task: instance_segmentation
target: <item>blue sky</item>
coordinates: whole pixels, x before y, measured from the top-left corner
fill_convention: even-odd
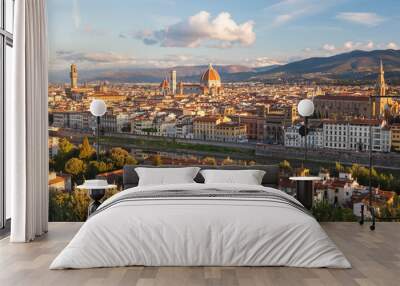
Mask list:
[[[251,66],[263,66],[278,63],[283,63],[313,56],[327,56],[357,49],[370,50],[375,49],[400,48],[400,1],[396,0],[247,0],[213,0],[192,1],[170,0],[147,0],[143,1],[129,0],[48,0],[49,43],[50,53],[50,69],[55,70],[66,69],[70,63],[75,62],[81,67],[89,69],[114,67],[168,67],[177,65],[216,64],[241,64]]]

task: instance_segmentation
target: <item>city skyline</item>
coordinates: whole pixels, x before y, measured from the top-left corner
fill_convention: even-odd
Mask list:
[[[400,40],[395,30],[399,23],[398,12],[394,1],[339,1],[288,0],[280,1],[254,1],[251,6],[242,7],[238,1],[229,1],[190,3],[179,1],[149,1],[138,3],[134,1],[117,1],[111,7],[104,1],[60,0],[62,1],[49,1],[49,16],[50,70],[64,70],[67,63],[75,62],[85,69],[95,69],[111,67],[170,67],[180,65],[196,65],[211,62],[215,64],[241,64],[254,67],[285,63],[304,58],[315,56],[327,56],[357,49],[365,50],[380,49],[398,49]]]

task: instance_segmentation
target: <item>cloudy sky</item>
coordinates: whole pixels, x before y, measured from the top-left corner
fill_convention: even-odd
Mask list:
[[[370,50],[375,49],[400,49],[400,0],[394,0],[239,0],[204,0],[200,1],[162,0],[113,0],[48,0],[49,41],[50,45],[50,69],[55,70],[64,70],[73,61],[82,68],[93,69],[99,68],[150,67],[168,67],[177,65],[216,64],[241,64],[251,66],[264,66],[278,63],[282,63],[313,56],[327,56],[356,49]]]

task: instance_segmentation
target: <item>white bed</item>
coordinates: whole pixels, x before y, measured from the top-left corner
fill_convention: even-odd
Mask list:
[[[160,186],[141,186],[122,191],[103,203],[96,214],[89,218],[68,245],[51,264],[50,269],[108,267],[135,265],[156,266],[277,266],[351,268],[350,263],[327,235],[315,219],[294,205],[297,201],[290,196],[278,190],[261,186],[233,184],[202,184],[192,183]],[[140,194],[175,191],[188,194],[181,196],[142,197],[126,200],[122,199]],[[222,197],[216,196],[190,196],[191,192],[208,193],[245,191],[241,197],[231,196]],[[273,199],[267,199],[250,196],[253,191],[264,191]],[[288,204],[275,198],[285,198]],[[245,190],[251,191],[247,197]]]

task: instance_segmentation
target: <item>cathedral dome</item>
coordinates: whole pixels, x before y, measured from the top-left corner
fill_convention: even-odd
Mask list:
[[[160,87],[162,89],[168,89],[169,87],[169,83],[167,79],[165,79],[161,82]]]
[[[209,86],[211,85],[220,86],[221,79],[220,76],[217,71],[213,68],[211,64],[210,64],[208,69],[202,74],[200,81],[202,85]]]

